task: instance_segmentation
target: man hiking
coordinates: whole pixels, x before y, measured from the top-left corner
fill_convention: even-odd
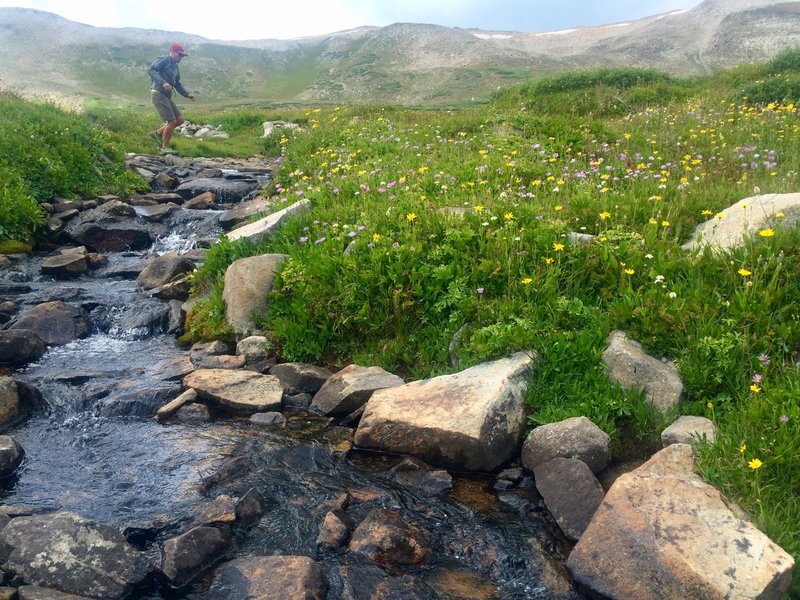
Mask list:
[[[180,110],[173,100],[173,90],[192,101],[196,100],[194,94],[188,92],[181,82],[178,65],[184,56],[188,56],[181,44],[175,43],[170,46],[168,54],[159,57],[149,66],[148,73],[152,82],[151,96],[153,104],[164,122],[160,128],[150,133],[159,146],[160,154],[177,154],[176,150],[170,148],[169,145],[174,129],[185,122]]]

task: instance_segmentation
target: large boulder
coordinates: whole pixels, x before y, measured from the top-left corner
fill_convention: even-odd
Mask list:
[[[91,325],[87,314],[83,309],[65,303],[61,301],[53,301],[40,304],[21,314],[11,328],[16,329],[34,331],[47,345],[62,345],[87,336],[91,330]]]
[[[351,364],[331,376],[314,395],[310,410],[322,415],[345,416],[365,405],[375,390],[402,385],[403,379],[379,367],[367,367]]]
[[[603,499],[603,488],[586,463],[577,459],[565,458],[557,458],[536,467],[534,472],[537,490],[541,494],[547,508],[565,535],[572,541],[578,540],[585,530]]]
[[[269,371],[270,374],[276,376],[287,393],[302,393],[304,392],[312,394],[316,393],[332,375],[330,371],[323,367],[305,363],[291,362],[289,363],[283,363],[272,366]]]
[[[585,462],[594,474],[606,469],[609,459],[609,449],[610,437],[585,416],[569,418],[559,422],[543,425],[533,429],[523,444],[521,458],[523,466],[532,472],[539,466],[556,458],[574,458]]]
[[[663,362],[645,353],[640,344],[628,338],[624,332],[614,331],[609,336],[607,349],[603,353],[603,360],[608,369],[610,379],[626,389],[644,390],[646,402],[661,414],[667,416],[679,409],[683,388],[683,384],[677,368],[669,362]]]
[[[256,178],[200,177],[181,183],[174,191],[187,201],[206,192],[213,193],[217,203],[234,203],[239,202],[248,195],[257,190],[260,186]]]
[[[281,408],[283,390],[277,378],[271,375],[263,375],[252,371],[221,369],[198,369],[184,378],[184,387],[194,389],[200,398],[223,408],[236,412],[248,414],[273,411]]]
[[[164,542],[162,549],[163,561],[160,569],[172,587],[182,587],[217,561],[225,550],[230,546],[232,539],[231,533],[227,529],[203,526],[199,526]]]
[[[174,281],[184,275],[193,271],[195,267],[194,263],[190,259],[175,252],[170,252],[150,259],[137,278],[137,283],[144,289],[154,289]]]
[[[716,490],[695,474],[691,445],[676,444],[663,449],[640,468],[618,477],[569,557],[567,567],[575,579],[582,585],[605,598],[632,600],[650,600],[657,598],[666,600],[738,598],[779,599],[786,593],[791,583],[794,559],[732,509]]]
[[[461,372],[375,391],[366,406],[355,436],[356,444],[366,447],[415,455],[430,463],[470,470],[494,470],[518,451],[527,418],[527,409],[524,396],[527,377],[533,367],[533,360],[529,354],[520,352],[506,358],[477,365]]]
[[[683,245],[684,249],[691,250],[705,246],[718,250],[729,250],[743,244],[746,237],[755,235],[761,230],[781,227],[792,229],[800,220],[800,192],[781,194],[766,194],[745,198],[722,211],[719,217],[714,217],[697,226],[690,240]]]
[[[246,335],[257,333],[257,328],[252,317],[253,313],[263,313],[267,307],[267,295],[272,289],[279,264],[287,256],[280,254],[268,254],[239,259],[230,265],[225,272],[223,297],[226,307],[226,318],[229,325],[239,334]]]
[[[363,556],[375,564],[393,569],[419,564],[427,560],[431,553],[426,533],[405,521],[400,514],[392,510],[380,508],[373,508],[353,532],[349,547],[352,552]]]
[[[255,243],[270,235],[281,226],[282,223],[290,217],[301,213],[311,209],[310,200],[304,199],[295,203],[254,222],[235,229],[226,235],[230,240],[247,239]]]
[[[152,237],[148,227],[137,222],[136,212],[134,208],[118,200],[111,200],[96,208],[81,213],[80,219],[75,219],[66,226],[64,233],[78,245],[82,245],[96,252],[117,252],[127,250],[136,250],[149,247],[152,242]]]
[[[39,359],[46,351],[47,347],[45,343],[35,331],[23,329],[0,330],[0,364],[5,364],[13,366],[21,366]]]
[[[0,533],[0,559],[3,563],[3,570],[18,577],[24,582],[90,598],[119,599],[128,596],[136,585],[143,581],[148,572],[143,555],[130,546],[119,531],[71,513],[55,513],[53,514],[14,518]]]
[[[715,425],[711,420],[704,417],[684,415],[680,417],[663,431],[660,435],[663,447],[678,443],[692,444],[702,440],[712,444],[716,441],[717,429]]]
[[[206,598],[210,600],[229,600],[233,598],[267,600],[303,599],[308,600],[324,600],[327,596],[328,584],[321,566],[310,558],[303,556],[262,556],[236,559],[225,564],[217,571]]]

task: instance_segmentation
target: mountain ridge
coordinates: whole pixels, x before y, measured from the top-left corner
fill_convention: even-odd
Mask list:
[[[0,8],[0,87],[21,95],[72,96],[78,103],[87,98],[132,105],[146,105],[146,66],[176,39],[190,48],[191,59],[181,66],[185,82],[198,94],[201,104],[220,106],[261,102],[284,103],[330,103],[375,102],[412,105],[456,104],[487,99],[497,88],[567,70],[630,66],[658,69],[679,76],[701,75],[746,62],[762,62],[787,49],[800,46],[800,2],[773,0],[706,0],[692,9],[668,12],[625,22],[547,32],[522,32],[456,28],[416,23],[396,23],[382,27],[365,26],[328,34],[283,40],[268,39],[239,41],[216,40],[190,34],[149,29],[93,27],[36,9]]]

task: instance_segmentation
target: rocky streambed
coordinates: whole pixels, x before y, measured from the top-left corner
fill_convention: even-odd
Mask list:
[[[571,546],[537,492],[531,472],[512,459],[491,473],[439,468],[405,455],[354,445],[356,421],[311,406],[332,374],[312,365],[278,364],[258,339],[241,340],[238,349],[217,342],[184,350],[177,347],[188,289],[185,274],[202,260],[202,248],[270,203],[257,195],[274,165],[262,159],[228,161],[133,156],[128,163],[151,183],[152,192],[135,197],[52,203],[44,241],[34,254],[7,257],[0,267],[0,360],[6,365],[0,378],[1,454],[0,557],[4,587],[23,598],[331,598],[473,599],[581,598],[563,567]],[[246,386],[255,385],[255,406],[242,409]]]

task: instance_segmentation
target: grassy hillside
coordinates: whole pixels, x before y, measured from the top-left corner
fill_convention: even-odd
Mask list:
[[[189,120],[219,124],[234,134],[230,142],[177,141],[183,154],[263,151],[284,156],[273,189],[282,204],[307,197],[314,210],[286,223],[281,231],[260,245],[225,240],[211,249],[194,279],[195,289],[213,292],[188,316],[187,339],[229,338],[221,295],[223,271],[234,259],[263,252],[287,253],[261,325],[287,360],[311,361],[336,368],[354,361],[416,378],[452,371],[453,354],[461,368],[517,350],[534,350],[541,358],[528,392],[533,425],[585,414],[611,435],[616,458],[657,447],[662,421],[648,410],[640,395],[623,391],[609,382],[600,359],[609,332],[619,328],[679,369],[686,389],[682,413],[710,417],[721,431],[717,442],[700,447],[699,471],[726,495],[736,500],[771,538],[800,560],[800,320],[800,231],[784,225],[781,213],[741,248],[722,254],[681,250],[694,227],[759,188],[761,193],[797,192],[800,163],[800,127],[795,80],[800,53],[792,51],[765,65],[744,67],[704,79],[678,80],[650,70],[605,70],[532,82],[498,92],[489,105],[459,110],[413,110],[388,105],[188,111]],[[140,149],[154,114],[100,110],[89,116],[127,149]],[[281,118],[302,124],[300,132],[260,140],[261,121]],[[572,232],[592,235],[588,244],[571,242]],[[794,598],[800,594],[800,578],[795,575]]]

